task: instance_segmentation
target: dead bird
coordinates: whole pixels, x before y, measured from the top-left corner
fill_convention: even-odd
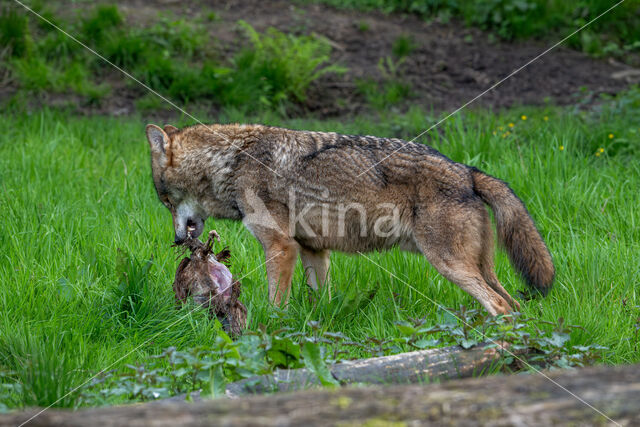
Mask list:
[[[215,315],[221,322],[226,332],[235,337],[239,336],[246,327],[247,309],[238,299],[241,292],[241,285],[239,281],[235,280],[225,263],[228,263],[231,255],[227,247],[215,255],[213,251],[213,243],[220,238],[216,231],[212,230],[206,243],[201,242],[198,238],[189,238],[180,245],[186,247],[192,254],[183,258],[177,269],[173,285],[176,301],[180,305],[185,303],[188,297],[192,297],[194,302],[208,309],[211,316]]]

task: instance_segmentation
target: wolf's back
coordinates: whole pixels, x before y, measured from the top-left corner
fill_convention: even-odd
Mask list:
[[[506,250],[513,266],[523,277],[527,284],[544,295],[551,289],[554,278],[555,270],[550,253],[525,206],[506,183],[482,172],[475,168],[471,168],[475,191],[482,199],[486,203],[491,206],[495,216],[499,242]]]

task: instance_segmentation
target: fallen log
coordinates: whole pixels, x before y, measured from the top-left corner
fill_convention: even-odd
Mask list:
[[[435,424],[443,425],[460,424],[469,426],[490,425],[597,425],[617,423],[621,425],[640,425],[640,365],[600,367],[547,372],[542,375],[536,373],[456,380],[440,384],[319,390],[264,396],[253,396],[235,400],[221,399],[192,404],[183,402],[159,406],[153,405],[139,405],[81,410],[76,412],[60,410],[47,410],[29,422],[33,426],[81,426],[89,424],[104,426],[198,426],[210,424],[231,426],[252,425],[266,426],[285,425],[384,425],[394,422],[414,425]],[[32,410],[21,413],[0,415],[0,426],[20,425],[38,412]]]
[[[470,349],[464,349],[458,346],[409,352],[395,355],[340,362],[328,367],[332,375],[341,385],[361,384],[370,385],[378,384],[383,385],[400,384],[427,383],[443,380],[466,378],[480,375],[493,369],[509,347],[509,343],[482,343]],[[304,368],[291,370],[277,369],[273,374],[255,376],[228,384],[225,390],[225,395],[230,398],[237,398],[243,396],[279,392],[292,392],[321,386],[320,379],[312,372]],[[152,402],[159,405],[167,403],[185,401],[186,394],[182,394]],[[194,402],[202,401],[201,394],[197,391],[190,394],[190,400]],[[525,349],[511,350],[509,354],[522,355],[526,353]]]
[[[332,376],[342,385],[357,384],[407,384],[423,382],[431,382],[456,378],[465,378],[479,375],[493,368],[502,356],[508,344],[483,343],[473,348],[465,350],[458,346],[410,352],[401,354],[342,362],[329,367]],[[232,398],[250,394],[260,394],[272,392],[291,392],[321,385],[319,378],[312,372],[307,369],[296,369],[294,370],[276,370],[273,374],[257,376],[229,384],[226,388],[226,395]],[[517,350],[518,355],[524,354],[524,350]]]

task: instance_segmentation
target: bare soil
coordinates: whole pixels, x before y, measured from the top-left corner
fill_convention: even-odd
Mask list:
[[[418,105],[438,111],[453,110],[470,101],[517,69],[532,63],[477,99],[472,104],[486,107],[501,108],[517,105],[539,105],[549,102],[560,105],[574,104],[583,95],[614,94],[624,89],[640,76],[631,67],[610,59],[594,59],[561,45],[535,61],[536,56],[543,54],[553,43],[539,41],[503,42],[480,30],[469,28],[458,22],[443,23],[435,21],[427,22],[414,16],[392,15],[333,9],[324,5],[276,0],[247,0],[183,2],[176,0],[135,0],[117,2],[131,25],[148,25],[161,12],[170,16],[195,18],[213,10],[220,18],[206,25],[223,55],[231,56],[244,40],[236,24],[238,20],[245,20],[261,32],[269,27],[298,34],[319,34],[329,39],[333,47],[333,60],[348,67],[349,71],[343,76],[325,76],[311,88],[308,100],[298,113],[312,113],[320,117],[359,113],[367,108],[365,98],[357,92],[355,82],[359,79],[383,80],[377,65],[381,58],[392,55],[392,43],[402,35],[413,40],[415,47],[400,69],[402,79],[412,85],[411,97],[397,108],[406,109],[410,105]],[[135,110],[135,98],[142,93],[125,84],[126,77],[115,71],[108,79],[114,87],[112,94],[100,107],[77,107],[84,113],[130,114]],[[69,3],[70,8],[79,7],[77,3]]]

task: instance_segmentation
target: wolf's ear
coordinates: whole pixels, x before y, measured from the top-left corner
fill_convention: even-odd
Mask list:
[[[163,129],[165,133],[170,134],[179,130],[177,127],[167,124],[166,124]]]
[[[169,146],[170,140],[167,134],[162,129],[155,125],[150,124],[146,126],[146,135],[151,148],[152,153],[154,156],[159,154],[166,155],[167,150]]]

